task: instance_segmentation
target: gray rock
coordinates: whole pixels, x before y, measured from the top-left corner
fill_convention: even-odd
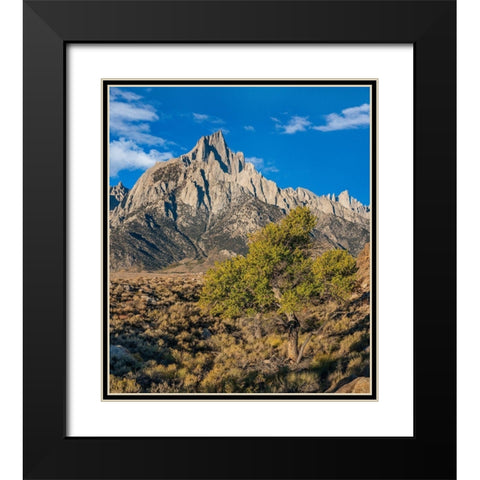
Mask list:
[[[128,359],[133,358],[131,354],[128,349],[120,345],[111,345],[110,348],[110,358],[113,359]]]
[[[228,147],[221,130],[209,136],[202,137],[190,152],[165,162],[158,162],[142,175],[131,190],[125,193],[117,184],[115,194],[121,199],[110,215],[110,263],[112,269],[157,270],[186,259],[200,259],[214,256],[223,250],[236,254],[244,254],[247,250],[248,235],[270,222],[279,220],[290,210],[300,205],[307,205],[318,218],[318,223],[314,233],[319,252],[332,247],[349,249],[353,254],[358,254],[369,239],[370,209],[353,198],[345,191],[338,196],[332,195],[319,196],[306,189],[280,188],[272,181],[267,179],[250,163],[246,162],[242,152],[233,153]]]
[[[110,187],[110,198],[109,209],[112,210],[120,204],[121,204],[128,194],[129,189],[122,184],[120,181],[116,186]]]

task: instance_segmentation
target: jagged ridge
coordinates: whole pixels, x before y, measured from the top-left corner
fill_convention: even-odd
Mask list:
[[[318,223],[314,233],[318,251],[333,247],[346,248],[356,255],[369,239],[370,209],[351,197],[346,190],[337,196],[333,195],[318,196],[306,189],[280,188],[272,181],[267,179],[250,163],[246,162],[242,152],[233,152],[228,148],[223,133],[219,131],[209,136],[202,137],[191,151],[177,158],[157,163],[143,174],[131,190],[126,192],[121,184],[112,188],[110,222],[111,228],[110,261],[112,270],[127,269],[150,270],[160,269],[186,259],[222,258],[247,251],[247,234],[259,229],[269,222],[279,220],[291,209],[299,205],[308,205],[318,218]]]

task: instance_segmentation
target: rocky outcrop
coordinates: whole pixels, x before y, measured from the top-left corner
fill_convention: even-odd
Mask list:
[[[370,377],[358,377],[353,380],[337,389],[334,393],[351,393],[370,394]]]
[[[248,235],[270,222],[280,220],[290,209],[307,204],[319,220],[314,234],[319,251],[334,247],[347,249],[356,254],[362,249],[369,236],[370,209],[347,194],[318,196],[306,189],[280,188],[272,181],[267,179],[250,163],[246,162],[242,152],[232,152],[228,147],[221,131],[202,137],[190,152],[165,162],[158,162],[141,176],[130,192],[120,200],[113,210],[110,218],[111,234],[111,266],[112,270],[127,269],[150,270],[160,269],[187,258],[202,259],[227,251],[231,255],[246,253]]]
[[[116,186],[110,187],[109,209],[112,210],[120,204],[121,204],[128,194],[129,189],[122,184],[120,181]]]
[[[370,242],[364,245],[364,247],[358,256],[357,261],[357,269],[358,267],[357,276],[357,281],[361,289],[365,291],[370,291],[370,268],[371,264],[370,259]]]

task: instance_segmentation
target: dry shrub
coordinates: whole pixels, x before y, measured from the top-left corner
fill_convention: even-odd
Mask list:
[[[127,349],[130,355],[124,359],[111,361],[110,389],[116,392],[136,393],[141,392],[164,393],[301,393],[324,392],[349,376],[368,376],[370,367],[369,304],[361,298],[361,293],[355,293],[350,303],[339,305],[331,301],[308,307],[299,316],[303,328],[298,344],[310,337],[301,362],[295,365],[286,360],[286,333],[279,329],[278,318],[268,317],[246,317],[235,320],[221,320],[200,310],[197,304],[202,283],[202,275],[167,276],[159,275],[126,280],[112,280],[110,288],[110,343]]]

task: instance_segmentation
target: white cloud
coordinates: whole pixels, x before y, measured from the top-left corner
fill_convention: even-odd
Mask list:
[[[149,125],[144,123],[140,124],[130,123],[132,122],[126,122],[120,119],[111,119],[110,124],[110,131],[115,135],[130,139],[140,144],[143,144],[151,146],[162,146],[167,143],[165,139],[151,134]]]
[[[285,124],[281,124],[275,117],[271,117],[276,123],[276,128],[280,130],[285,134],[293,134],[302,131],[306,131],[310,127],[311,123],[308,119],[308,117],[294,116]]]
[[[264,165],[264,160],[263,158],[255,157],[245,157],[245,161],[251,163],[258,169],[262,168]]]
[[[142,97],[133,92],[127,91],[117,88],[110,88],[109,123],[110,131],[112,135],[132,140],[137,143],[154,146],[158,146],[165,145],[166,141],[161,137],[151,134],[150,129],[150,123],[159,120],[159,116],[156,110],[153,106],[139,102]]]
[[[314,126],[312,128],[323,132],[339,130],[353,129],[370,125],[370,108],[369,104],[364,104],[359,106],[347,108],[342,110],[341,114],[333,113],[326,116],[326,125]]]
[[[275,166],[270,163],[266,164],[266,163],[263,158],[255,157],[245,157],[245,161],[253,164],[257,170],[258,170],[264,173],[274,173],[280,171]]]
[[[199,113],[195,113],[195,111],[192,115],[195,122],[200,123],[206,122],[214,124],[222,124],[226,122],[220,118],[215,116]]]
[[[110,162],[110,175],[114,177],[122,170],[146,169],[152,166],[159,161],[164,161],[172,157],[171,152],[160,152],[154,149],[152,149],[147,153],[133,141],[125,138],[119,138],[121,139],[112,141],[109,146]]]
[[[209,116],[205,114],[194,113],[192,114],[194,119],[194,120],[200,122],[208,120]]]
[[[125,121],[148,121],[150,122],[158,120],[158,116],[152,106],[146,105],[140,105],[118,101],[110,101],[110,119],[121,119]]]
[[[250,125],[246,125],[245,127],[244,125],[244,129],[247,131],[251,131],[251,132],[255,131],[255,128],[254,127]]]
[[[110,90],[110,96],[111,98],[115,98],[120,97],[128,101],[132,101],[139,100],[143,97],[131,91],[127,91],[122,88],[115,87],[111,87]]]

